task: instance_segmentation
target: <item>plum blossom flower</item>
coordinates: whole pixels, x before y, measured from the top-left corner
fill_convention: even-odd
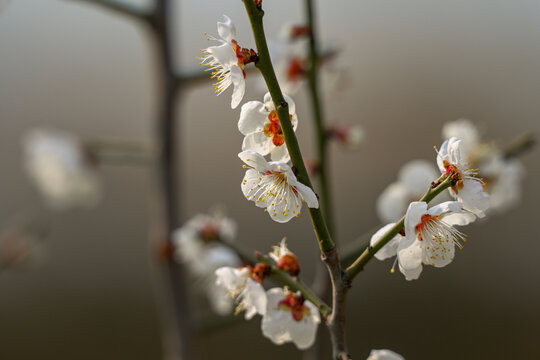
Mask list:
[[[479,132],[475,125],[471,121],[467,119],[462,118],[454,121],[448,122],[443,125],[442,132],[443,139],[449,139],[453,137],[461,140],[461,144],[463,155],[466,157],[470,156],[477,148],[480,144],[480,137]]]
[[[226,267],[222,267],[215,270],[216,280],[216,286],[225,290],[229,297],[235,299],[237,304],[236,312],[245,311],[244,317],[247,321],[257,314],[264,315],[266,311],[267,303],[267,296],[265,291],[260,282],[254,280],[253,273],[253,269],[246,267],[238,268]]]
[[[61,210],[73,207],[89,207],[97,204],[101,195],[101,190],[96,171],[90,162],[79,141],[73,135],[60,131],[41,128],[29,131],[23,138],[23,147],[25,158],[25,167],[28,174],[48,202],[53,208]]]
[[[367,360],[405,360],[405,358],[393,351],[387,349],[383,349],[379,350],[373,349],[375,350],[372,350]]]
[[[278,268],[288,273],[293,276],[298,276],[300,269],[298,261],[296,255],[289,250],[286,243],[286,238],[284,237],[280,242],[279,246],[273,246],[273,251],[269,254],[270,258],[274,260]]]
[[[482,178],[484,184],[484,188],[490,195],[491,201],[489,211],[503,211],[516,205],[521,200],[521,183],[525,174],[525,170],[521,162],[515,159],[506,159],[500,151],[493,150],[490,154],[484,157],[480,162]]]
[[[299,349],[303,350],[309,348],[314,343],[318,325],[320,322],[320,316],[317,307],[308,300],[305,300],[300,293],[296,293],[280,288],[273,288],[267,291],[267,307],[261,323],[262,334],[276,344],[279,345],[289,342],[293,342]]]
[[[480,217],[484,217],[484,211],[490,206],[490,199],[488,194],[484,191],[483,182],[476,177],[478,170],[471,169],[467,160],[462,154],[461,149],[461,140],[454,137],[443,142],[440,149],[437,153],[437,163],[441,172],[452,177],[453,186],[449,189],[452,196],[464,204],[464,208],[472,212]]]
[[[184,263],[206,293],[211,307],[217,314],[224,315],[228,314],[232,311],[233,305],[232,299],[228,298],[225,291],[221,288],[215,286],[215,270],[224,266],[240,266],[241,262],[237,255],[229,248],[216,241],[232,242],[236,235],[236,223],[221,212],[216,210],[208,214],[199,214],[193,218],[173,233],[173,242],[175,246],[175,256],[178,261]]]
[[[394,222],[399,220],[406,211],[410,202],[420,199],[432,181],[436,180],[439,175],[434,165],[428,161],[422,160],[414,160],[403,165],[398,174],[398,181],[391,184],[385,189],[377,199],[376,208],[379,218],[384,222]]]
[[[350,150],[354,150],[358,149],[363,142],[365,138],[365,132],[362,126],[355,124],[348,124],[350,125],[337,126],[333,127],[328,130],[328,134],[334,138],[342,145],[346,148]]]
[[[250,167],[247,171],[242,182],[241,187],[244,195],[249,201],[254,201],[257,207],[266,208],[268,213],[274,221],[282,223],[287,222],[294,216],[300,216],[303,199],[309,208],[318,208],[319,204],[315,193],[308,187],[298,181],[289,165],[281,162],[267,162],[264,157],[253,151],[247,150],[242,152],[238,155],[241,160]]]
[[[381,261],[394,256],[397,254],[397,249],[399,245],[399,242],[403,239],[402,235],[398,233],[384,246],[375,254],[375,258]],[[380,229],[371,237],[370,242],[370,246],[374,246],[396,223],[389,223]]]
[[[422,271],[422,264],[438,267],[444,267],[454,260],[455,247],[462,248],[460,241],[465,241],[466,235],[455,229],[452,225],[466,225],[475,220],[474,214],[464,211],[462,203],[455,201],[448,201],[428,209],[426,202],[412,202],[409,206],[405,218],[405,237],[401,239],[398,246],[397,253],[400,271],[404,274],[407,280],[417,279]]]
[[[209,47],[201,50],[202,56],[200,64],[207,67],[212,71],[211,78],[217,81],[214,85],[216,96],[218,96],[231,85],[233,85],[233,90],[231,104],[232,109],[237,107],[244,96],[245,90],[245,75],[244,67],[249,60],[250,56],[256,56],[253,51],[251,52],[239,46],[236,40],[236,30],[234,25],[229,17],[224,14],[224,21],[217,23],[218,32],[220,39],[208,35],[208,39],[216,41],[221,44]]]
[[[245,136],[242,146],[242,150],[252,150],[264,156],[270,154],[272,161],[288,162],[290,159],[281,125],[270,94],[266,93],[264,97],[264,102],[254,101],[248,102],[242,106],[238,127],[239,131]],[[284,95],[285,99],[288,104],[290,118],[294,131],[297,128],[298,120],[295,110],[295,103],[290,97]]]

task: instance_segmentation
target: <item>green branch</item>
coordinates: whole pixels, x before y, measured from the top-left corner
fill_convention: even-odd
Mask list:
[[[258,59],[256,66],[264,77],[266,83],[272,98],[281,126],[292,162],[297,171],[297,176],[299,181],[312,189],[313,188],[301,154],[300,148],[289,116],[289,109],[277,80],[271,61],[263,26],[263,21],[264,11],[258,8],[252,0],[244,0],[244,4],[248,14],[252,28],[258,53]],[[320,248],[323,254],[330,254],[335,246],[330,234],[325,220],[320,209],[308,208]]]
[[[373,246],[368,246],[360,256],[346,270],[346,277],[351,280],[362,271],[367,263],[373,258],[375,254],[401,231],[404,226],[405,216],[404,216]],[[419,200],[428,203],[443,191],[451,186],[451,178],[444,175],[435,183],[439,184],[434,188],[430,187],[424,196]]]

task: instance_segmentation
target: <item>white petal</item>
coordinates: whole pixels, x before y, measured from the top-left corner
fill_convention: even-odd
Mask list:
[[[289,331],[292,341],[300,350],[304,350],[312,346],[315,340],[316,336],[317,329],[320,322],[319,312],[315,305],[310,302],[309,300],[305,300],[304,304],[310,312],[309,316],[304,316],[301,321],[293,321],[295,320],[289,322]]]
[[[227,15],[223,15],[224,19],[222,22],[217,21],[217,27],[219,36],[226,41],[230,43],[236,36],[236,30],[234,25],[231,20]]]
[[[245,83],[244,74],[242,70],[237,66],[232,66],[230,70],[230,74],[232,83],[234,87],[233,90],[231,102],[231,108],[235,109],[241,101],[245,93]]]
[[[270,153],[271,155],[271,160],[274,161],[287,163],[290,159],[289,152],[288,152],[286,144],[285,143],[280,146],[274,146]]]
[[[375,254],[376,258],[381,261],[396,255],[399,242],[403,236],[398,234],[392,238],[388,243]],[[373,246],[396,224],[394,223],[389,223],[380,229],[372,236],[370,241],[370,245]]]
[[[463,207],[462,203],[455,201],[449,201],[433,206],[426,212],[430,215],[434,216],[438,216],[444,213],[458,213],[462,212]]]
[[[452,262],[455,254],[455,246],[454,239],[449,236],[442,236],[437,239],[426,239],[422,241],[428,241],[424,246],[425,252],[423,262],[424,264],[431,265],[437,267],[443,267],[447,265]]]
[[[292,316],[290,312],[284,311],[279,309],[279,303],[284,297],[283,289],[279,288],[273,288],[267,291],[267,308],[261,322],[261,329],[264,336],[268,338],[273,342],[278,345],[288,342],[292,340],[288,328],[288,324],[291,322]]]
[[[452,226],[456,225],[461,226],[467,225],[475,221],[477,217],[476,216],[476,215],[470,212],[464,211],[466,212],[445,214],[441,219],[447,224]]]
[[[320,206],[319,205],[317,197],[311,188],[299,182],[295,185],[296,189],[306,203],[309,208],[317,208]]]
[[[459,199],[463,202],[464,208],[474,213],[479,217],[483,217],[484,211],[488,209],[490,204],[490,198],[488,194],[484,192],[483,186],[479,181],[467,179],[463,181],[463,187],[459,190],[457,195]]]
[[[423,257],[422,242],[416,239],[411,243],[407,242],[408,237],[402,240],[398,248],[398,258],[400,271],[404,274],[407,280],[414,280],[418,278],[422,270],[422,263]]]
[[[398,354],[390,350],[384,349],[380,349],[382,350],[372,350],[367,360],[405,360],[405,358]]]
[[[436,180],[440,176],[434,165],[430,162],[423,160],[415,160],[407,163],[401,168],[398,177],[399,182],[403,184],[409,191],[415,200],[420,198],[425,193],[432,181]]]
[[[268,213],[273,220],[280,223],[284,223],[289,221],[289,220],[296,215],[293,211],[299,203],[299,201],[294,193],[291,189],[288,189],[285,194],[281,194],[280,196],[272,197],[268,202],[269,204],[267,210]]]
[[[266,313],[267,303],[267,296],[265,291],[261,284],[255,281],[250,278],[248,278],[246,282],[246,286],[241,295],[242,301],[245,307],[246,305],[245,319],[248,320],[252,318],[256,314],[264,315]]]
[[[238,60],[234,51],[232,47],[229,43],[223,43],[216,46],[212,46],[205,49],[206,52],[212,55],[218,63],[222,65],[224,69],[229,69],[237,64]]]
[[[263,156],[262,156],[256,152],[250,150],[246,150],[238,154],[239,157],[244,163],[258,171],[264,173],[270,169],[270,164],[265,160]]]
[[[241,111],[238,126],[239,131],[244,135],[248,135],[248,134],[263,130],[264,126],[268,120],[268,116],[269,114],[264,105],[264,104],[258,101],[250,101],[241,106]]]
[[[404,226],[406,235],[409,240],[416,237],[415,231],[415,227],[421,222],[422,215],[426,214],[427,210],[427,204],[424,202],[412,202],[409,206],[406,213]]]
[[[377,199],[376,208],[379,218],[384,222],[394,222],[399,220],[404,215],[411,200],[412,196],[407,188],[401,183],[397,182],[389,185],[381,194]]]
[[[474,148],[478,145],[480,137],[478,130],[474,124],[470,120],[464,119],[460,119],[444,124],[442,131],[443,138],[447,138],[446,139],[454,137],[462,140],[463,144],[462,144],[465,154],[465,155],[469,155]]]
[[[251,150],[256,152],[264,156],[270,153],[270,152],[274,147],[271,138],[267,137],[263,132],[255,132],[245,136],[242,146],[242,150]]]
[[[229,295],[229,291],[224,287],[213,284],[209,284],[206,291],[210,306],[214,312],[220,315],[224,316],[229,314],[232,312],[234,304],[233,299]]]

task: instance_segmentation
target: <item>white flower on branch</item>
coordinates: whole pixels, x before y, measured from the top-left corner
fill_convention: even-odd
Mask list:
[[[444,124],[442,132],[444,138],[456,137],[461,140],[462,154],[472,164],[478,165],[481,170],[479,175],[481,176],[485,191],[490,194],[490,204],[489,211],[504,211],[518,203],[521,197],[521,183],[525,173],[523,166],[519,160],[515,159],[507,159],[499,148],[493,144],[489,144],[481,141],[478,129],[472,122],[466,119],[461,119]]]
[[[374,349],[375,350],[372,350],[367,360],[405,360],[405,358],[393,351],[386,349],[382,349],[378,350]]]
[[[241,185],[244,196],[249,200],[255,202],[257,207],[265,208],[273,220],[281,223],[288,222],[292,217],[300,215],[302,206],[302,200],[306,202],[308,207],[317,209],[319,205],[316,194],[307,186],[299,182],[293,172],[289,165],[281,162],[268,162],[259,154],[253,151],[248,150],[240,153],[239,158],[250,167],[247,171]]]
[[[284,271],[293,276],[298,276],[300,271],[300,267],[296,255],[289,250],[286,243],[286,238],[284,237],[280,242],[279,246],[273,246],[273,251],[269,255],[272,260],[274,260],[278,268]]]
[[[318,325],[320,322],[320,315],[316,306],[308,300],[305,300],[300,293],[296,293],[280,288],[273,288],[267,291],[267,308],[261,323],[261,327],[263,335],[279,346],[287,342],[293,342],[299,349],[303,350],[309,348],[314,343]]]
[[[432,163],[424,160],[414,160],[403,165],[398,174],[398,181],[391,184],[385,189],[377,199],[376,208],[379,218],[384,222],[394,222],[399,220],[406,211],[410,202],[418,200],[426,192],[432,181],[436,180],[439,176],[437,169]]]
[[[285,138],[270,94],[266,93],[264,97],[264,102],[254,101],[250,101],[242,106],[238,127],[239,131],[245,136],[242,146],[242,150],[252,150],[264,156],[270,154],[272,161],[288,162],[290,158],[285,142]],[[295,110],[295,103],[290,97],[284,95],[285,99],[288,104],[290,118],[294,131],[297,128],[298,120]]]
[[[379,260],[384,260],[391,257],[396,256],[399,243],[402,240],[403,236],[398,233],[384,246],[373,256]],[[378,241],[396,224],[394,223],[389,223],[377,231],[371,238],[370,242],[370,246],[375,246]]]
[[[455,201],[448,201],[428,209],[426,202],[414,202],[410,204],[406,214],[404,223],[405,237],[400,240],[397,253],[400,271],[404,274],[407,280],[417,279],[422,271],[422,264],[438,267],[443,267],[454,261],[455,247],[462,248],[461,240],[465,241],[466,235],[455,229],[452,225],[466,225],[475,220],[475,215],[464,210],[462,203]]]
[[[214,211],[209,214],[199,214],[193,218],[173,233],[173,242],[175,246],[175,255],[177,260],[185,264],[188,269],[205,291],[212,309],[218,314],[225,315],[232,311],[233,305],[232,299],[228,298],[222,288],[215,287],[215,270],[224,266],[240,266],[241,262],[237,255],[230,249],[217,241],[229,242],[233,241],[236,235],[236,223],[218,211]]]
[[[225,290],[229,297],[236,300],[237,305],[236,312],[244,311],[245,320],[251,319],[255,314],[265,315],[267,304],[267,296],[264,289],[258,280],[263,280],[249,267],[236,268],[228,267],[222,267],[215,270],[216,278],[216,286]]]
[[[489,196],[484,190],[483,182],[475,176],[478,174],[478,169],[471,169],[467,159],[462,152],[461,140],[454,137],[443,142],[437,154],[437,163],[441,172],[452,177],[453,185],[449,190],[452,196],[463,203],[465,209],[470,211],[480,217],[484,217],[484,211],[490,206],[490,200]]]
[[[101,196],[101,190],[96,170],[91,163],[88,156],[83,150],[82,146],[78,140],[70,134],[56,130],[44,129],[34,129],[25,134],[23,141],[23,147],[25,158],[25,168],[30,177],[52,207],[58,209],[65,209],[73,207],[89,207],[97,204]]]
[[[221,43],[216,46],[212,46],[205,49],[201,49],[202,55],[200,64],[209,68],[207,70],[212,71],[211,78],[217,80],[214,85],[216,96],[220,95],[224,91],[231,85],[233,85],[233,90],[231,104],[232,109],[237,107],[244,96],[245,90],[245,75],[244,67],[247,62],[249,54],[246,50],[239,46],[236,40],[236,30],[234,25],[229,17],[224,14],[224,22],[217,22],[218,33],[221,39],[216,38],[208,35],[208,40],[213,40]]]

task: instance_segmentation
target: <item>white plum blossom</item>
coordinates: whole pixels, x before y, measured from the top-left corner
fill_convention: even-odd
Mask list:
[[[245,74],[244,67],[245,63],[242,49],[235,40],[236,36],[236,30],[234,25],[229,17],[224,14],[224,21],[216,23],[220,39],[208,35],[208,39],[216,41],[220,43],[219,45],[206,48],[201,50],[202,56],[200,64],[209,68],[207,70],[212,71],[211,78],[216,80],[215,86],[216,97],[224,91],[231,85],[233,85],[233,90],[231,104],[232,109],[237,107],[244,96],[245,90]]]
[[[402,356],[393,351],[386,349],[381,349],[379,350],[373,349],[367,359],[368,360],[404,360],[406,359]]]
[[[278,268],[288,273],[293,276],[297,276],[300,271],[300,267],[296,255],[289,250],[286,243],[286,238],[284,237],[280,242],[279,246],[273,246],[273,251],[269,255],[271,259],[275,261]]]
[[[505,159],[503,155],[499,151],[493,150],[490,154],[484,157],[480,162],[482,178],[485,190],[490,194],[491,201],[489,211],[503,211],[517,204],[521,198],[521,183],[525,174],[525,170],[521,162],[515,159]]]
[[[484,217],[484,211],[490,206],[490,197],[484,190],[483,182],[475,176],[479,173],[477,169],[471,169],[467,160],[463,155],[461,151],[461,140],[454,137],[443,142],[437,154],[437,163],[441,172],[452,177],[453,185],[449,190],[452,196],[463,203],[465,209],[471,211],[479,217]]]
[[[302,200],[306,202],[308,207],[317,209],[319,205],[316,194],[308,187],[298,181],[289,165],[281,162],[267,162],[264,157],[253,151],[248,150],[241,152],[238,156],[250,168],[247,170],[241,185],[242,191],[245,197],[249,200],[255,202],[257,207],[265,208],[270,216],[274,221],[282,223],[287,222],[293,217],[300,215],[302,206]]]
[[[399,243],[403,237],[402,235],[398,233],[384,246],[375,254],[375,258],[381,261],[394,256],[397,254],[397,250]],[[370,244],[373,247],[396,223],[389,223],[380,229],[371,237]]]
[[[72,135],[61,131],[42,128],[40,129],[33,129],[26,133],[23,138],[24,162],[25,168],[30,177],[51,206],[56,209],[62,210],[73,207],[89,207],[97,204],[101,196],[101,190],[96,170],[89,161],[88,156],[83,150],[81,143]]]
[[[199,214],[187,222],[173,233],[173,241],[175,248],[175,256],[178,261],[186,265],[191,274],[195,277],[206,293],[211,307],[217,314],[224,315],[229,314],[233,307],[233,302],[222,288],[215,286],[215,270],[224,266],[240,266],[241,262],[236,253],[226,246],[217,241],[229,242],[233,241],[236,235],[236,223],[231,219],[226,217],[223,213],[216,210],[208,214]]]
[[[439,177],[436,167],[429,162],[424,160],[414,160],[403,165],[398,174],[398,181],[391,184],[385,189],[377,199],[376,210],[379,217],[383,222],[394,222],[399,220],[405,212],[410,202],[418,200],[423,196],[431,183]]]
[[[289,291],[285,291],[281,288],[273,288],[267,291],[267,307],[261,323],[262,334],[276,344],[279,345],[289,342],[293,342],[299,349],[303,350],[309,348],[314,343],[318,325],[320,322],[320,315],[316,306],[308,300],[305,300],[300,293],[296,293]]]
[[[465,240],[466,236],[452,226],[455,225],[466,225],[476,219],[474,215],[464,210],[462,203],[455,201],[448,201],[428,209],[426,202],[412,202],[407,211],[404,225],[405,237],[400,240],[397,252],[400,271],[404,274],[407,280],[417,279],[422,271],[422,264],[438,267],[444,267],[454,260],[455,246],[462,248],[460,241]]]
[[[265,315],[267,304],[267,296],[265,291],[261,284],[252,278],[252,269],[245,267],[240,268],[226,267],[222,267],[215,270],[216,280],[216,287],[223,289],[230,299],[235,299],[237,306],[237,312],[244,311],[245,320],[251,319],[255,314]]]
[[[363,142],[365,138],[365,132],[362,126],[357,124],[350,124],[348,125],[336,126],[329,129],[328,134],[334,138],[342,145],[349,150],[354,150],[358,149]]]
[[[272,161],[288,162],[290,159],[281,125],[270,94],[266,92],[263,102],[255,101],[246,102],[242,107],[238,127],[239,131],[245,136],[242,146],[242,150],[252,150],[264,156],[270,154]],[[295,110],[295,103],[289,96],[283,95],[288,104],[290,120],[295,131],[297,127],[298,119]]]
[[[480,144],[480,137],[479,132],[477,128],[471,121],[467,119],[462,118],[451,122],[448,122],[443,125],[442,132],[443,139],[449,139],[453,137],[461,140],[461,144],[463,156],[468,157],[476,150]]]

